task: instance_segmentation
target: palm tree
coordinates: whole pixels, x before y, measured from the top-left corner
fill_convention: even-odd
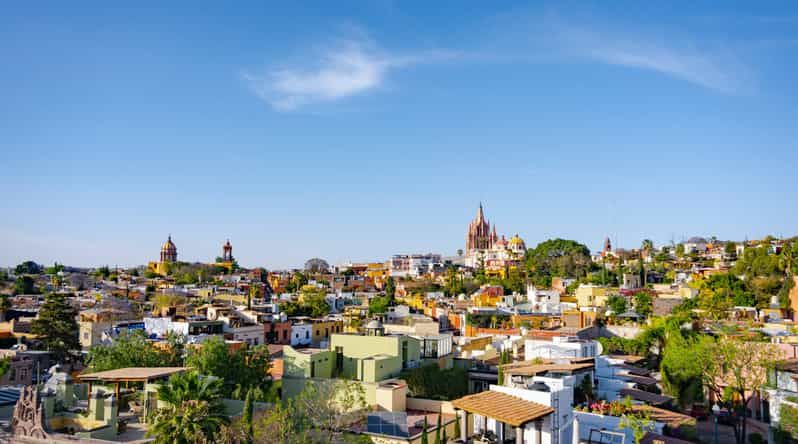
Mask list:
[[[647,257],[651,255],[654,249],[654,244],[652,240],[648,239],[644,239],[641,244],[641,256],[640,261],[641,259],[642,277],[642,284],[644,287],[647,283],[647,270],[643,259],[643,255],[647,256]]]
[[[148,436],[154,436],[157,443],[184,444],[200,442],[213,442],[215,436],[224,424],[229,422],[221,396],[222,379],[201,376],[193,371],[174,375],[166,383],[158,388],[158,400],[165,402],[167,406],[156,411],[152,426],[148,432]]]

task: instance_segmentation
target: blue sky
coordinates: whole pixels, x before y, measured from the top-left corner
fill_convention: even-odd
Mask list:
[[[317,255],[332,262],[385,259],[392,254],[429,251],[451,254],[463,246],[466,227],[481,200],[500,233],[522,235],[530,245],[554,236],[577,239],[595,250],[607,234],[629,248],[648,236],[658,244],[696,234],[735,238],[796,234],[797,204],[798,5],[794,3],[700,2],[657,4],[650,2],[558,2],[529,4],[508,2],[332,2],[235,2],[235,6],[195,1],[117,6],[104,2],[8,4],[0,15],[0,146],[3,150],[0,165],[0,264],[12,265],[26,259],[82,265],[134,265],[156,259],[160,245],[171,232],[183,260],[212,260],[228,236],[242,265],[292,268]]]

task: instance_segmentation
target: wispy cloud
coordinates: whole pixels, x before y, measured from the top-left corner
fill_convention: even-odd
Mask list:
[[[748,94],[754,90],[754,72],[726,47],[713,47],[706,42],[700,44],[687,38],[670,34],[656,38],[643,32],[619,32],[590,26],[567,24],[560,20],[548,20],[548,28],[552,33],[555,43],[567,55],[588,59],[607,64],[653,71],[666,75],[725,94]]]
[[[390,71],[414,65],[441,61],[458,57],[459,53],[447,51],[430,51],[407,54],[392,54],[382,50],[368,39],[348,39],[339,41],[334,45],[320,52],[310,66],[294,66],[267,70],[264,74],[244,73],[243,77],[257,95],[278,110],[289,111],[314,103],[333,101],[360,94],[379,88],[384,82]]]

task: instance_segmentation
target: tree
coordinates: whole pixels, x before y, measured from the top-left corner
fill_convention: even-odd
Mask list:
[[[446,280],[446,287],[445,285],[446,294],[451,297],[455,297],[464,292],[464,290],[462,277],[455,266],[452,265],[447,268],[445,282]]]
[[[329,264],[325,260],[318,258],[313,258],[305,262],[304,269],[308,272],[314,274],[327,272],[330,268]]]
[[[250,388],[247,392],[242,414],[242,421],[248,436],[251,437],[253,436],[253,415],[254,409],[253,390]]]
[[[701,378],[704,386],[731,411],[736,412],[735,417],[734,432],[737,444],[744,444],[746,439],[748,407],[749,401],[766,384],[768,374],[781,356],[779,350],[768,343],[746,342],[738,338],[722,336],[715,340],[702,340],[697,348],[698,359],[701,364]]]
[[[6,321],[6,314],[12,307],[9,295],[5,294],[0,294],[0,321]]]
[[[627,308],[627,303],[626,298],[618,295],[611,295],[607,300],[606,306],[612,311],[615,316],[619,315],[625,312]]]
[[[154,436],[157,443],[181,443],[212,442],[222,426],[229,422],[221,396],[222,380],[201,376],[195,371],[175,374],[171,376],[166,384],[161,385],[158,389],[158,399],[168,405],[157,410],[154,416],[152,426],[147,432],[147,436]]]
[[[422,431],[421,444],[428,444],[428,439],[427,434],[428,426],[426,414],[424,417]]]
[[[510,355],[509,350],[502,350],[500,353],[498,369],[498,385],[504,385],[504,366],[512,362],[511,356]]]
[[[310,316],[315,317],[319,317],[329,314],[330,308],[326,300],[326,296],[327,292],[324,288],[320,288],[314,285],[303,285],[300,290],[300,301],[306,308]]]
[[[369,315],[386,313],[389,306],[390,302],[387,297],[375,296],[369,302],[368,307]]]
[[[556,276],[563,277],[584,278],[593,266],[589,249],[584,245],[575,241],[557,238],[545,241],[539,244],[534,248],[527,251],[525,263],[530,280],[536,285],[547,287],[551,285],[551,278]]]
[[[166,339],[170,345],[167,349],[155,347],[146,337],[145,332],[139,331],[122,332],[112,343],[96,345],[89,350],[86,362],[92,372],[97,372],[128,367],[161,367],[182,366],[183,343],[184,339],[177,335],[171,335]]]
[[[55,262],[53,266],[45,268],[44,273],[50,275],[54,275],[64,270],[64,266],[56,262]]]
[[[35,281],[33,277],[26,275],[24,276],[19,276],[15,281],[13,291],[14,295],[34,294],[38,294],[38,290],[35,286]]]
[[[31,331],[41,341],[45,348],[53,354],[57,361],[62,362],[69,352],[80,348],[78,335],[77,310],[68,302],[65,295],[48,294],[38,313],[38,317],[32,322]]]
[[[684,408],[703,398],[702,377],[702,358],[705,357],[698,352],[706,347],[701,341],[712,341],[711,337],[703,336],[694,340],[675,335],[668,343],[664,350],[660,370],[664,391],[675,398],[677,404]]]
[[[327,443],[333,443],[352,425],[363,420],[365,416],[365,410],[368,406],[364,388],[358,381],[340,380],[332,380],[319,383],[308,383],[303,391],[296,399],[296,407],[304,417],[309,418],[313,425],[312,435],[318,442]]]
[[[203,374],[220,378],[222,382],[222,394],[237,399],[245,399],[248,390],[253,389],[254,400],[267,401],[270,395],[271,381],[268,376],[270,365],[270,359],[267,346],[263,345],[243,348],[231,351],[221,337],[215,336],[203,342],[200,347],[190,349],[186,361],[186,365]]]
[[[583,377],[579,384],[574,388],[574,401],[577,403],[583,403],[592,401],[595,397],[594,387],[592,377],[588,376]]]
[[[253,425],[253,436],[256,442],[260,443],[275,444],[297,444],[307,442],[305,438],[309,422],[299,410],[296,406],[293,399],[288,399],[287,401],[276,403],[273,408],[258,417]]]
[[[520,294],[526,293],[525,281],[522,275],[520,270],[516,267],[511,267],[507,273],[507,277],[502,283],[506,290]]]
[[[641,291],[634,294],[633,298],[634,302],[634,308],[637,313],[647,318],[652,312],[653,308],[653,299],[651,295],[645,291]]]
[[[15,267],[15,275],[28,274],[40,274],[42,271],[42,266],[32,261],[25,261]]]
[[[389,302],[390,306],[396,305],[395,300],[395,293],[396,289],[394,279],[393,277],[388,277],[385,283],[385,295]]]

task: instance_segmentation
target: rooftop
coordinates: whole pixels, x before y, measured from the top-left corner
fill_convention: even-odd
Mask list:
[[[131,381],[135,380],[140,381],[146,381],[170,376],[173,374],[184,372],[191,368],[186,367],[130,367],[80,375],[79,379],[83,381]]]
[[[452,401],[453,407],[469,412],[492,418],[515,427],[519,427],[525,424],[553,413],[554,409],[550,407],[496,391],[485,391]]]

